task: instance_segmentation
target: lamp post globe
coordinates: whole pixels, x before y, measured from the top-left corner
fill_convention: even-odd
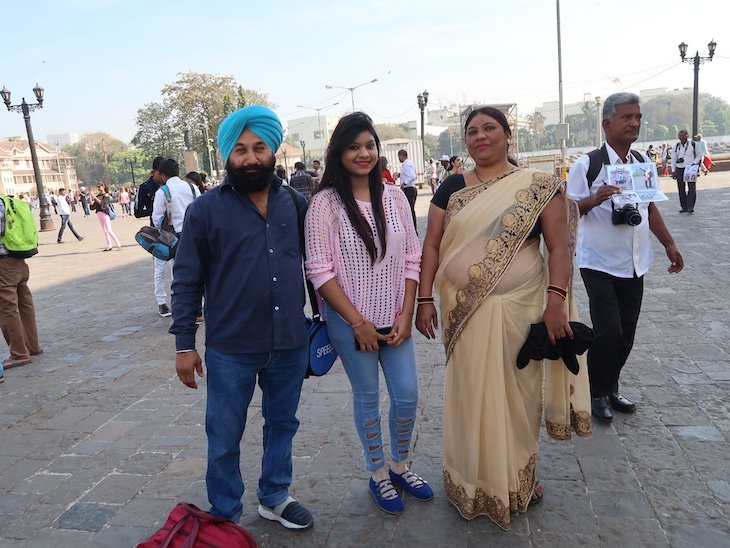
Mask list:
[[[30,112],[42,108],[44,96],[44,89],[38,84],[32,89],[38,103],[27,103],[24,97],[19,105],[11,105],[11,92],[4,86],[0,91],[0,95],[9,111],[22,113],[25,123],[35,180],[40,207],[40,231],[51,231],[55,230],[54,224],[50,212],[50,205],[45,193],[45,189],[42,180],[40,166],[38,160],[36,147],[31,124]]]
[[[688,45],[682,41],[678,46],[682,62],[693,64],[694,73],[693,94],[692,121],[692,137],[698,133],[698,114],[699,92],[699,68],[702,63],[712,61],[714,56],[717,44],[713,39],[708,44],[708,48],[709,56],[700,56],[698,50],[693,58],[687,58],[686,56]]]

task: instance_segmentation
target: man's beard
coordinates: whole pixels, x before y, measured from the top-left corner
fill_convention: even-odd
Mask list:
[[[238,192],[247,194],[262,191],[270,184],[274,174],[275,161],[273,158],[270,166],[250,166],[234,168],[230,165],[230,160],[226,164],[227,176],[231,183]]]

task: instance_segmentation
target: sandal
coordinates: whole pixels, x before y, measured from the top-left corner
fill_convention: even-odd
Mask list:
[[[539,481],[536,481],[534,486],[528,506],[532,506],[538,504],[542,501],[544,494],[544,489],[542,485]],[[542,491],[538,494],[538,488]]]

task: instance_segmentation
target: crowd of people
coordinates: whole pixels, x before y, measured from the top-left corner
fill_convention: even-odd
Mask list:
[[[465,520],[485,516],[507,531],[515,517],[543,499],[544,489],[536,474],[541,423],[552,438],[591,437],[594,422],[611,423],[614,411],[632,414],[637,406],[621,393],[619,379],[631,351],[642,302],[644,277],[652,263],[651,233],[665,248],[671,274],[681,271],[685,262],[654,203],[637,204],[638,223],[616,223],[612,198],[620,189],[608,183],[606,165],[648,160],[632,147],[642,126],[639,96],[626,92],[607,97],[601,117],[606,138],[599,174],[592,174],[588,154],[573,166],[567,180],[519,166],[509,153],[514,136],[502,111],[484,106],[469,113],[462,131],[473,168],[464,170],[460,156],[430,159],[427,174],[433,193],[422,247],[419,243],[415,210],[417,173],[405,149],[398,152],[399,172],[390,171],[371,118],[360,111],[344,116],[333,131],[324,164],[296,162],[292,175],[276,166],[275,155],[284,137],[281,122],[271,109],[256,104],[234,111],[221,123],[216,140],[228,174],[220,185],[211,187],[194,171],[181,178],[176,160],[155,157],[150,177],[135,193],[122,189],[117,196],[123,211],[158,227],[171,229],[181,241],[173,261],[154,260],[154,283],[159,315],[172,318],[177,376],[186,387],[197,389],[197,377],[207,374],[206,432],[208,456],[206,482],[211,514],[238,522],[243,512],[240,454],[247,414],[256,384],[262,390],[263,454],[257,491],[259,515],[293,530],[313,526],[313,513],[292,497],[292,442],[299,425],[296,413],[308,362],[309,344],[305,315],[305,278],[316,292],[331,342],[340,359],[352,391],[354,430],[362,446],[369,489],[378,508],[395,516],[405,511],[405,497],[427,502],[435,496],[429,480],[414,472],[411,452],[419,394],[412,326],[430,340],[440,331],[446,357],[442,477],[447,499]],[[42,350],[22,302],[28,302],[27,270],[0,247],[0,266],[13,265],[12,271],[0,267],[0,322],[12,353],[4,367],[24,365]],[[578,323],[573,258],[587,291],[592,329],[588,352],[568,351],[546,361],[550,347],[580,339],[589,329]],[[101,184],[86,199],[100,221],[109,250],[120,245],[110,226],[111,193]],[[537,326],[543,331],[542,352],[516,365]],[[685,144],[674,148],[674,172],[697,162]],[[389,398],[388,417],[381,417],[379,385],[382,371]],[[198,353],[195,335],[201,322],[206,324],[205,354]],[[681,209],[691,212],[696,194],[691,186]],[[390,447],[386,451],[381,421],[387,419]],[[165,290],[166,271],[172,282],[171,308]],[[57,237],[60,243],[65,226],[81,239],[66,218]],[[60,216],[67,216],[65,193],[61,194]]]

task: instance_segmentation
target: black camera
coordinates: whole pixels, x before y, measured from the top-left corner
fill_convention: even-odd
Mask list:
[[[642,221],[642,217],[637,207],[631,204],[627,204],[619,209],[613,208],[611,218],[612,224],[617,225],[625,224],[629,226],[638,226]]]

